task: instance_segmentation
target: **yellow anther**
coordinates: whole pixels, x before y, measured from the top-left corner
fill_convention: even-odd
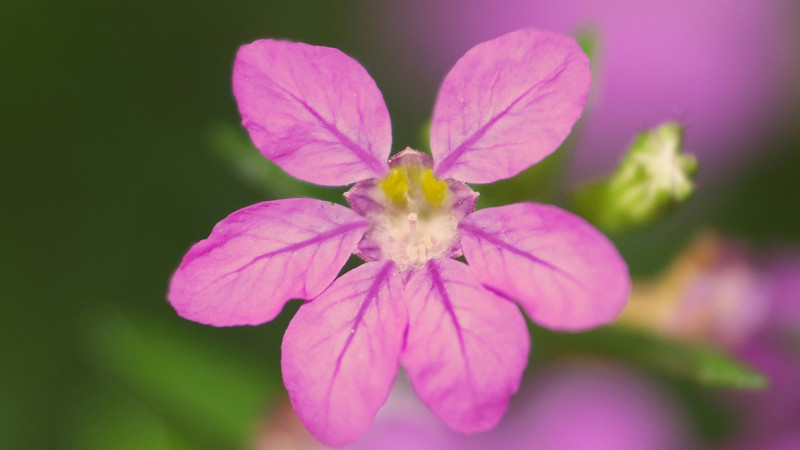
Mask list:
[[[448,190],[446,182],[439,180],[433,176],[431,168],[409,165],[403,165],[392,168],[390,173],[379,185],[389,200],[395,205],[403,207],[410,206],[409,202],[416,208],[439,207],[444,203]]]
[[[387,178],[380,183],[381,188],[389,199],[394,203],[400,205],[404,205],[408,202],[406,196],[409,189],[409,180],[407,168],[401,166],[391,169],[391,172]]]
[[[441,206],[447,193],[447,186],[446,182],[439,180],[434,177],[430,168],[427,168],[422,171],[421,178],[421,183],[423,192],[426,199],[432,206]]]

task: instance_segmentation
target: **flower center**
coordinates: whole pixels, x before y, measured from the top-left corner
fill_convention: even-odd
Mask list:
[[[442,206],[448,193],[447,183],[437,179],[433,176],[431,168],[422,166],[410,165],[403,165],[392,168],[389,176],[380,182],[380,187],[389,200],[396,205],[408,207],[412,209],[425,208],[434,208]]]
[[[422,266],[428,260],[445,256],[450,253],[458,237],[457,229],[458,221],[450,212],[446,203],[450,196],[447,183],[434,177],[430,168],[407,165],[402,165],[393,168],[389,176],[378,184],[388,200],[383,214],[378,214],[372,217],[373,228],[371,232],[381,247],[384,258],[393,259],[401,270]]]
[[[463,217],[474,209],[476,194],[462,183],[451,180],[445,181],[437,179],[432,173],[430,158],[409,148],[390,160],[391,173],[383,180],[370,180],[357,184],[347,195],[353,209],[368,218],[372,225],[359,245],[359,255],[368,260],[392,259],[401,271],[422,267],[430,259],[460,256],[458,224]]]

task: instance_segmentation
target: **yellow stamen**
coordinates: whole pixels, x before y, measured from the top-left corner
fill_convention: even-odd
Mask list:
[[[447,186],[446,182],[439,180],[434,177],[430,168],[427,168],[422,171],[421,178],[421,185],[425,197],[430,204],[434,206],[440,206],[444,201],[447,190]]]
[[[379,185],[387,197],[394,205],[403,207],[410,206],[409,201],[417,208],[438,207],[443,206],[448,190],[446,182],[439,180],[433,176],[431,168],[409,165],[404,165],[392,168],[390,173]]]
[[[391,172],[387,178],[380,183],[380,186],[388,198],[394,203],[400,205],[404,205],[408,202],[406,196],[409,189],[409,180],[407,168],[401,166],[391,169]]]

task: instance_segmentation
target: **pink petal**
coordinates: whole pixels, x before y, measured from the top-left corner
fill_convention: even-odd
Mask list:
[[[409,316],[409,328],[401,361],[418,395],[425,404],[450,427],[457,431],[468,433],[488,430],[496,425],[506,410],[510,396],[518,390],[522,373],[527,364],[529,348],[529,336],[523,316],[514,304],[488,291],[477,282],[475,273],[463,263],[449,259],[428,262],[425,268],[413,273],[406,286],[406,299]]]
[[[588,96],[591,79],[588,59],[574,40],[565,36],[529,29],[516,31],[478,45],[467,52],[455,65],[444,80],[435,106],[431,131],[431,150],[436,163],[435,174],[441,178],[451,178],[473,183],[487,183],[513,176],[552,153],[565,139],[580,115]]]
[[[367,221],[341,205],[310,199],[289,199],[258,203],[235,212],[217,224],[208,238],[195,244],[186,255],[171,280],[168,299],[181,317],[215,326],[250,325],[260,324],[273,319],[281,310],[286,302],[293,298],[315,298],[333,281],[369,225]]]
[[[385,403],[398,370],[398,363],[407,317],[402,301],[402,283],[396,275],[395,263],[383,261],[365,264],[347,273],[337,280],[319,297],[300,308],[287,329],[282,345],[282,366],[284,381],[295,411],[312,434],[325,444],[339,446],[354,442],[367,431],[379,408]]]
[[[534,321],[549,328],[571,330],[581,330],[612,322],[621,312],[629,297],[630,281],[627,265],[611,242],[601,233],[581,218],[556,207],[531,203],[519,203],[511,205],[480,210],[465,218],[459,225],[462,236],[461,244],[464,254],[481,282],[488,287],[519,302]]]
[[[364,179],[384,176],[388,171],[387,161],[391,145],[391,126],[387,108],[375,83],[360,64],[337,49],[283,41],[258,40],[239,49],[234,66],[233,87],[243,121],[254,143],[266,157],[297,178],[322,185],[345,185]]]

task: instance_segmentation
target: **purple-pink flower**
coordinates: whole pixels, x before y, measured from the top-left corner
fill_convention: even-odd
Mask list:
[[[784,249],[766,258],[755,256],[753,251],[740,244],[708,232],[698,236],[665,273],[655,280],[635,285],[629,304],[618,323],[648,330],[666,336],[713,345],[729,352],[757,370],[769,380],[764,390],[746,390],[725,393],[725,409],[740,416],[740,424],[728,439],[731,445],[722,448],[749,449],[798,448],[800,424],[800,355],[797,345],[800,328],[800,255],[793,249]]]
[[[342,445],[359,439],[385,401],[401,365],[421,400],[452,429],[468,434],[493,428],[505,411],[528,362],[529,338],[524,318],[512,299],[537,323],[554,329],[580,330],[612,322],[626,303],[630,285],[627,267],[610,241],[581,218],[552,206],[523,203],[474,211],[477,194],[464,183],[487,183],[511,177],[552,153],[569,134],[587,99],[590,83],[589,61],[571,37],[523,29],[483,43],[468,51],[445,78],[432,115],[431,157],[408,148],[387,161],[392,146],[389,115],[377,85],[357,62],[336,49],[275,40],[259,40],[240,48],[234,65],[233,88],[245,126],[260,152],[296,178],[323,185],[354,185],[346,195],[352,208],[312,199],[289,199],[259,203],[233,213],[216,225],[208,238],[192,246],[172,278],[168,298],[181,317],[215,326],[252,325],[271,321],[291,298],[306,299],[286,330],[282,347],[282,372],[295,411],[314,436],[328,445]],[[337,274],[353,252],[367,262],[338,278]],[[469,265],[453,258],[464,256]]]
[[[367,0],[360,6],[370,9],[371,24],[361,36],[379,31],[390,38],[375,47],[377,52],[398,51],[399,56],[385,59],[386,71],[404,72],[403,81],[426,93],[462,51],[478,41],[522,27],[533,25],[568,34],[588,29],[595,37],[595,81],[589,114],[584,115],[571,169],[576,177],[600,176],[613,169],[637,132],[674,119],[686,124],[685,147],[697,156],[703,167],[698,176],[706,181],[721,176],[774,149],[763,142],[783,124],[792,126],[800,77],[800,3],[795,0],[659,0],[651,1],[615,0],[407,0],[403,2],[378,2]]]
[[[345,448],[352,450],[514,450],[518,449],[557,450],[668,450],[701,448],[690,434],[686,414],[668,392],[642,374],[606,361],[587,359],[568,359],[559,361],[526,377],[526,383],[512,402],[502,422],[490,432],[467,436],[453,432],[443,426],[414,398],[410,386],[402,379],[396,383],[386,404],[367,433],[356,443]],[[291,449],[296,450],[322,450],[330,448],[317,443],[303,428],[287,404],[280,404],[267,415],[252,447],[257,450]]]

